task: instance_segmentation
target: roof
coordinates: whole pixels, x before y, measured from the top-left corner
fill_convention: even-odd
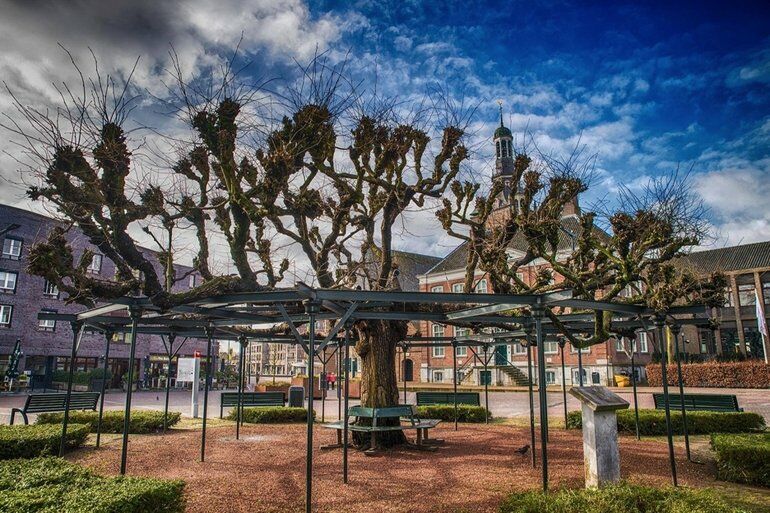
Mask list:
[[[691,265],[699,272],[707,274],[719,271],[727,272],[770,267],[770,241],[762,242],[695,252],[680,258],[679,262]]]
[[[420,254],[393,250],[392,255],[395,263],[397,263],[399,271],[399,280],[402,290],[407,291],[419,291],[419,281],[417,277],[423,274],[440,262],[443,258]]]
[[[443,259],[435,266],[427,271],[425,274],[443,273],[465,269],[468,255],[468,242],[463,242]],[[567,251],[573,249],[573,238],[564,232],[568,232],[576,235],[580,233],[582,228],[578,219],[576,216],[566,216],[561,219],[561,225],[562,229],[559,233],[559,239],[557,247],[557,251]],[[514,237],[509,247],[514,250],[525,252],[528,247],[526,238],[520,230]],[[600,229],[598,233],[605,234]]]

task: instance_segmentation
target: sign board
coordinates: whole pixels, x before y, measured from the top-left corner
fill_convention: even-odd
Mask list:
[[[179,358],[177,365],[177,371],[176,382],[192,382],[195,380],[195,376],[196,358]]]

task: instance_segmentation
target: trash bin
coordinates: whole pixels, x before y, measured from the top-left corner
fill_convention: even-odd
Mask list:
[[[304,399],[305,391],[303,386],[290,386],[288,394],[288,407],[304,407]]]

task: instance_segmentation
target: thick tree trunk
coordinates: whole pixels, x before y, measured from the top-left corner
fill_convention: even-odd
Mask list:
[[[361,405],[367,407],[379,407],[394,406],[399,404],[399,396],[398,383],[396,375],[396,346],[399,341],[404,339],[408,330],[408,324],[404,322],[373,320],[357,322],[355,326],[358,337],[356,350],[362,362],[361,397]],[[381,447],[389,447],[403,443],[407,440],[402,431],[390,431],[377,434],[377,445]],[[356,445],[368,448],[370,443],[368,435],[361,433],[354,433],[353,437]],[[378,420],[378,425],[387,425],[384,421]],[[391,423],[396,424],[399,419],[392,419]]]

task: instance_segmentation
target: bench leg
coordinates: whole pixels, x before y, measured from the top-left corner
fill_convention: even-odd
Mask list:
[[[375,454],[377,450],[376,441],[376,433],[377,432],[374,431],[370,432],[370,449],[364,451],[364,454],[370,456]]]

